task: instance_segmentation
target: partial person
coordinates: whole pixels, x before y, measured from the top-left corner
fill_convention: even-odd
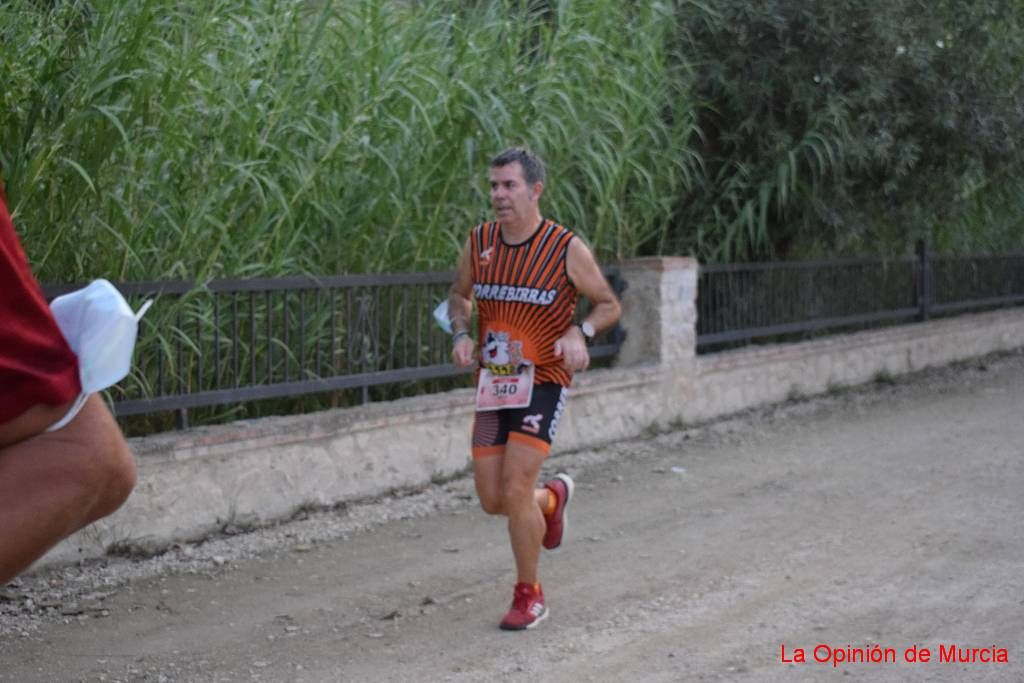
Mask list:
[[[54,431],[47,431],[78,406],[81,389],[77,359],[60,330],[33,275],[15,231],[0,184],[0,585],[12,580],[58,542],[79,529],[115,511],[128,498],[136,479],[135,461],[116,422],[100,397],[91,394],[71,421]]]
[[[506,516],[517,575],[511,607],[499,626],[505,630],[534,628],[549,615],[537,572],[541,547],[553,550],[561,546],[567,524],[566,511],[573,494],[574,481],[563,471],[538,488],[539,472],[553,442],[574,372],[585,370],[590,362],[587,341],[619,320],[622,308],[588,246],[568,228],[541,214],[539,203],[545,186],[545,170],[542,161],[528,149],[510,148],[493,157],[489,166],[490,198],[495,220],[473,227],[463,249],[447,304],[453,332],[452,360],[459,368],[477,366],[476,410],[472,432],[472,457],[476,490],[485,513]],[[573,322],[579,293],[592,304],[586,318],[578,325]],[[470,326],[474,299],[477,307],[478,321],[475,341]]]

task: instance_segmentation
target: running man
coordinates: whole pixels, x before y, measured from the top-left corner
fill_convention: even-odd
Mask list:
[[[77,358],[63,336],[30,269],[13,227],[0,185],[0,391],[0,586],[16,576],[64,537],[117,509],[129,496],[136,479],[135,461],[115,421],[100,396],[91,395],[78,413],[66,426],[51,432],[47,430],[67,414],[81,391]]]
[[[485,513],[506,516],[517,573],[511,608],[499,626],[509,631],[533,628],[549,614],[537,575],[541,547],[553,550],[561,545],[566,526],[566,511],[575,486],[568,474],[560,473],[538,489],[539,470],[551,447],[574,372],[589,367],[588,339],[615,324],[621,313],[620,304],[587,246],[568,229],[540,214],[539,201],[544,188],[545,170],[539,158],[523,148],[512,148],[499,153],[489,164],[490,198],[496,220],[474,227],[464,247],[449,298],[449,314],[452,322],[454,363],[462,368],[478,365],[476,407],[472,438],[472,455],[476,490]],[[586,296],[593,307],[581,325],[573,324],[578,293]],[[479,354],[470,330],[473,298],[477,301]]]

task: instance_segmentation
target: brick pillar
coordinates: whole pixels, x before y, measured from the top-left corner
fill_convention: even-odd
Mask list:
[[[628,286],[622,296],[623,313],[621,324],[628,334],[620,350],[616,365],[621,366],[637,364],[659,364],[667,368],[686,368],[692,365],[696,352],[696,307],[698,263],[696,259],[684,257],[652,257],[631,260],[621,263],[619,269]]]

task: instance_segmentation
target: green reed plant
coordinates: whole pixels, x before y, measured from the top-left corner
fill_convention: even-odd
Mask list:
[[[671,6],[627,7],[609,0],[549,3],[544,13],[521,2],[496,2],[468,8],[456,3],[359,0],[339,4],[250,0],[174,3],[164,0],[123,3],[107,0],[42,3],[14,0],[0,8],[5,107],[0,119],[0,166],[32,260],[45,281],[70,281],[101,275],[118,280],[394,270],[450,267],[469,226],[487,213],[484,171],[488,157],[506,144],[527,143],[547,158],[551,171],[547,206],[552,215],[581,231],[604,257],[624,257],[664,238],[675,198],[693,173],[694,160],[684,152],[694,123],[684,64],[667,49]]]
[[[74,282],[102,276],[116,281],[237,277],[451,268],[470,227],[487,215],[486,164],[492,154],[510,144],[528,144],[545,157],[551,170],[544,209],[579,231],[605,260],[656,250],[667,238],[674,202],[695,175],[698,161],[686,151],[695,120],[686,63],[670,46],[673,4],[624,4],[609,0],[480,2],[381,0],[311,3],[298,0],[210,0],[198,2],[87,0],[14,0],[0,5],[0,172],[33,266],[44,282]],[[161,301],[148,313],[130,396],[158,393],[156,367],[185,390],[209,386],[215,363],[201,352],[218,332],[210,307],[198,293]],[[288,354],[313,352],[257,337],[240,341],[243,359],[273,357],[273,377],[282,376]],[[279,314],[277,302],[255,317]]]

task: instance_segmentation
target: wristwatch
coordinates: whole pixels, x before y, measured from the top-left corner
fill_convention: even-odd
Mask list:
[[[595,329],[589,321],[585,321],[578,326],[583,334],[587,341],[592,341],[596,333]]]

